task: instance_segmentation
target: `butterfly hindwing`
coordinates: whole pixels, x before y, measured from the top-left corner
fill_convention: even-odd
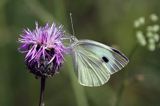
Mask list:
[[[100,60],[99,62],[99,58],[95,57],[97,56],[92,55],[92,53],[88,51],[87,52],[84,48],[78,47],[78,51],[73,53],[76,53],[74,54],[75,58],[75,71],[77,71],[76,74],[77,72],[78,79],[80,83],[81,84],[85,86],[98,86],[102,85],[106,82],[107,82],[110,76],[110,73],[106,71],[105,72],[105,68],[101,62]]]
[[[85,86],[98,86],[102,85],[108,81],[110,77],[110,75],[120,70],[128,63],[128,59],[121,53],[117,50],[115,49],[100,43],[95,41],[87,40],[81,40],[79,41],[73,45],[73,53],[75,68],[76,73],[78,77],[79,83]]]

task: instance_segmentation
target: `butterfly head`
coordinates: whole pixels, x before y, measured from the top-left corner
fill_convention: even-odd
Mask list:
[[[70,38],[70,42],[73,43],[78,41],[78,40],[75,36],[71,36]]]

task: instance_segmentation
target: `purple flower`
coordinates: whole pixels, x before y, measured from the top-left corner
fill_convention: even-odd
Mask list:
[[[20,52],[25,54],[25,62],[30,71],[31,72],[37,76],[52,76],[58,72],[59,72],[59,69],[64,60],[63,53],[64,55],[65,49],[65,48],[62,42],[61,43],[61,39],[64,35],[64,30],[63,30],[61,25],[59,26],[58,26],[54,23],[51,25],[47,24],[43,27],[39,27],[37,23],[36,24],[36,29],[32,31],[28,29],[25,29],[21,35],[20,39],[19,37],[19,41],[21,44],[20,49],[19,47]]]

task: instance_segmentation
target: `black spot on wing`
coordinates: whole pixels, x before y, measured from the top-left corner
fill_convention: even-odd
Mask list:
[[[102,58],[104,62],[108,63],[110,61],[106,58],[108,57],[103,56]]]
[[[112,48],[112,50],[121,56],[127,61],[129,61],[128,58],[119,51],[116,49]]]

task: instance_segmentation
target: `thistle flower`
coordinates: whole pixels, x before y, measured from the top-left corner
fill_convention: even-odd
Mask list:
[[[44,76],[44,77],[48,76],[52,76],[60,71],[59,70],[59,69],[64,59],[63,55],[65,51],[64,45],[62,43],[60,39],[64,36],[64,30],[63,30],[61,25],[59,26],[57,26],[54,22],[52,25],[46,24],[45,26],[41,27],[40,28],[36,22],[36,29],[32,31],[26,28],[20,36],[19,41],[21,44],[20,49],[19,47],[20,52],[25,54],[25,62],[27,66],[31,73],[35,74],[36,76],[40,76],[40,77]]]

